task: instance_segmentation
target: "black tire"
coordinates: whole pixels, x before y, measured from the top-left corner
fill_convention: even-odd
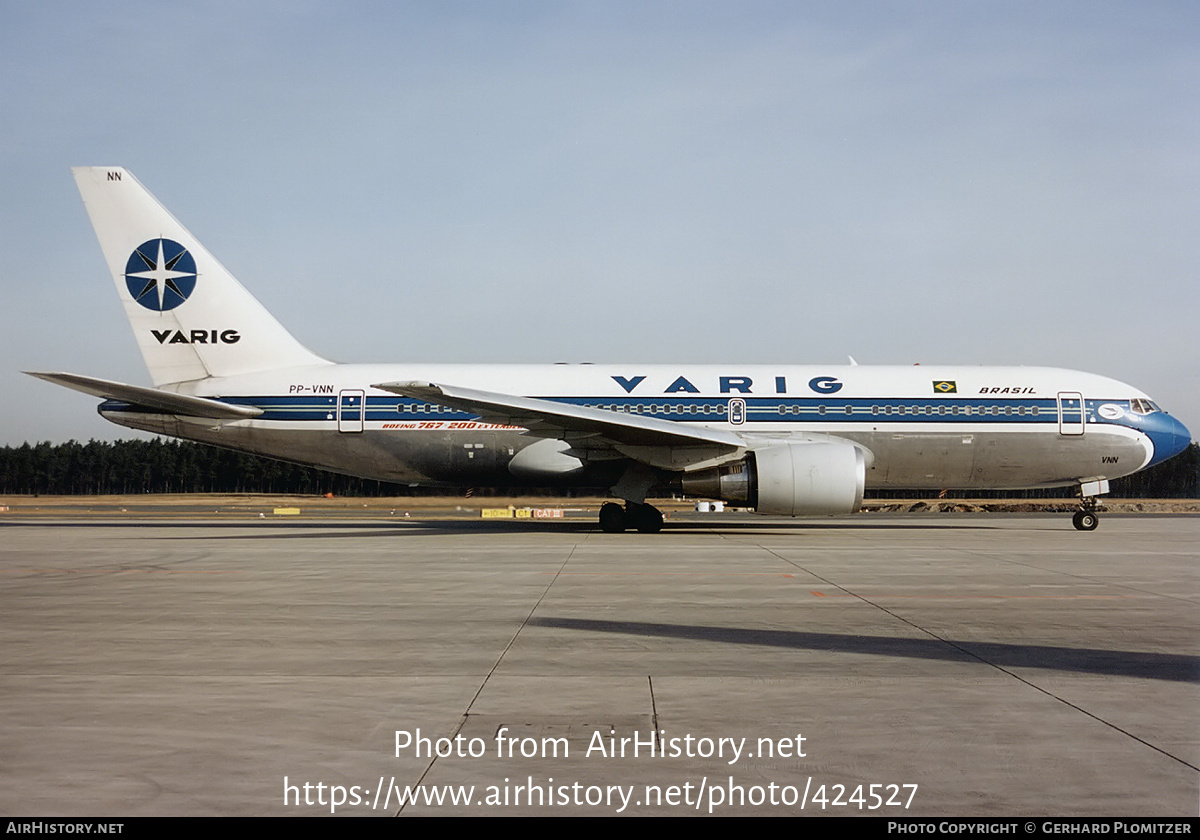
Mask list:
[[[663,517],[660,511],[651,505],[641,504],[631,507],[631,516],[635,528],[642,533],[656,533],[662,530],[663,524]]]
[[[1098,515],[1090,511],[1077,511],[1073,517],[1073,525],[1077,530],[1086,531],[1091,531],[1096,529],[1098,525]]]
[[[622,533],[628,526],[625,508],[615,503],[604,503],[601,508],[599,514],[599,523],[601,530],[607,533]]]

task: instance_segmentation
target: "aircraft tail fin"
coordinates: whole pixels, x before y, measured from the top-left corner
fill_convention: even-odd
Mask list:
[[[73,174],[139,346],[155,386],[210,377],[329,363],[300,344],[129,172],[119,167],[76,167]]]

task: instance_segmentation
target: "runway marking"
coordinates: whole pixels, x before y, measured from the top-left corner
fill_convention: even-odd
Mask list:
[[[919,632],[1001,673],[1115,731],[1193,770],[1200,771],[1199,767],[1098,714],[1091,711],[1022,675],[1014,668],[1006,666],[970,649],[969,643],[961,643],[947,638],[897,613],[880,603],[887,596],[876,596],[878,600],[854,592],[826,578],[769,548],[763,545],[758,546],[782,561],[810,574],[844,593],[840,597],[853,598],[877,609]],[[1124,596],[1019,596],[957,596],[961,598],[971,597],[1004,599],[1008,597],[1024,598],[1075,599],[1110,599]],[[898,597],[924,597],[920,596],[893,596]],[[935,598],[956,596],[931,596]]]
[[[795,574],[787,573],[745,573],[683,572],[564,572],[559,575],[554,572],[542,571],[537,574],[546,574],[564,577],[569,576],[642,576],[666,577],[681,576],[695,577],[702,576],[727,577],[771,577],[794,578]]]
[[[556,572],[551,573],[554,577],[539,596],[528,613],[492,665],[464,710],[452,736],[457,737],[468,720],[476,703],[503,660],[511,649],[520,635],[549,593],[554,584],[574,555],[578,547],[573,545]],[[432,770],[439,756],[434,755],[413,786],[414,788],[420,786]],[[401,803],[394,816],[399,816],[410,803],[406,801]]]
[[[957,600],[970,599],[994,599],[999,600],[1018,599],[1041,600],[1104,600],[1123,599],[1134,596],[1116,595],[1026,595],[1015,594],[1009,595],[949,594],[944,595],[924,594],[913,595],[899,594],[880,594],[876,593],[870,597],[882,599],[953,599]],[[825,594],[814,590],[811,594],[818,597],[861,599],[866,596],[842,593]]]
[[[0,575],[7,574],[93,574],[97,575],[142,573],[151,574],[166,574],[170,575],[179,574],[218,575],[239,574],[243,572],[236,570],[173,570],[151,569],[123,569],[101,570],[63,569],[14,569],[12,570],[0,570]]]

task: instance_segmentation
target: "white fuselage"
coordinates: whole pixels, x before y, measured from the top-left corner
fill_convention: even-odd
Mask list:
[[[539,439],[512,425],[482,422],[470,413],[373,389],[372,383],[402,379],[441,382],[731,431],[753,442],[802,440],[825,436],[852,441],[870,454],[866,486],[905,488],[1016,488],[1064,485],[1122,476],[1139,470],[1156,458],[1147,416],[1132,409],[1145,395],[1128,385],[1096,375],[1053,368],[1009,367],[678,365],[336,365],[330,364],[203,380],[175,391],[264,409],[258,418],[215,422],[106,409],[105,416],[120,423],[386,480],[444,482],[517,482],[506,467],[517,452]]]

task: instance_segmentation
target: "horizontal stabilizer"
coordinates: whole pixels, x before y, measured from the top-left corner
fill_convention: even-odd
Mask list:
[[[67,373],[53,372],[27,372],[28,375],[100,398],[119,400],[140,407],[168,414],[217,419],[246,419],[256,417],[263,413],[263,409],[233,405],[209,398],[182,395],[149,388]]]

